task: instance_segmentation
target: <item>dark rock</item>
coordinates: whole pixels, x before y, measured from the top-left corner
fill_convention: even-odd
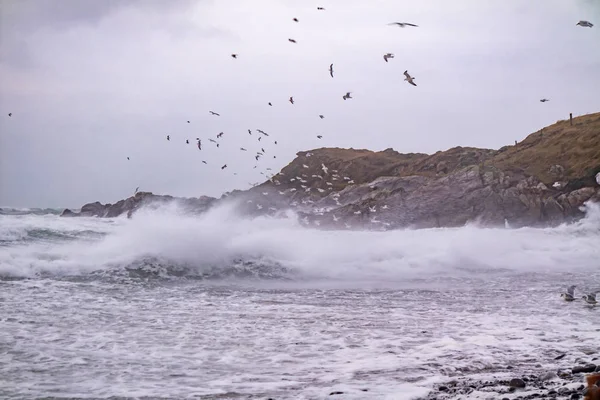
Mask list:
[[[63,217],[73,217],[78,215],[78,214],[74,212],[69,209],[65,209],[61,214],[60,216]]]
[[[594,364],[587,364],[589,365],[575,367],[572,369],[572,373],[574,374],[579,373],[588,373],[595,372],[596,368],[596,365]]]
[[[335,391],[333,393],[332,391],[329,395],[331,396],[334,395],[340,395],[345,393],[340,391]]]
[[[512,388],[525,388],[526,386],[526,384],[524,380],[523,379],[515,378],[510,380],[509,385]]]
[[[575,393],[573,393],[570,397],[571,400],[578,400],[582,397],[579,394]]]
[[[437,389],[440,391],[441,391],[445,392],[449,390],[449,388],[445,386],[441,386]]]
[[[564,353],[554,358],[554,360],[559,360],[565,357],[566,355],[566,353]]]

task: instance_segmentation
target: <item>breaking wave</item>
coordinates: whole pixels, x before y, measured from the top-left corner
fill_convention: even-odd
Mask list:
[[[600,205],[586,204],[586,218],[575,223],[547,229],[526,228],[514,229],[466,227],[378,232],[366,231],[333,231],[309,229],[303,226],[292,211],[280,217],[241,218],[236,212],[233,204],[219,206],[200,216],[185,215],[174,205],[155,210],[140,210],[133,219],[61,218],[54,213],[40,215],[34,212],[0,216],[0,276],[6,279],[46,277],[63,278],[67,277],[94,278],[99,277],[217,279],[314,281],[401,283],[409,280],[442,281],[459,276],[486,279],[493,275],[499,277],[508,272],[528,273],[597,270],[600,253]]]

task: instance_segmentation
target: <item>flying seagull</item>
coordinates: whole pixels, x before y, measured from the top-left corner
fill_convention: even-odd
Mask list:
[[[414,83],[414,79],[416,78],[410,76],[410,75],[407,71],[404,71],[405,78],[404,80],[409,81],[407,82],[414,86],[418,86]]]
[[[318,140],[319,139],[322,139],[322,135],[317,135]]]
[[[580,20],[576,25],[584,27],[593,27],[593,24],[591,22],[583,20]]]
[[[197,139],[197,146],[199,150],[202,150],[201,144],[201,140],[199,139]]]
[[[413,24],[409,23],[399,22],[393,22],[388,24],[389,25],[397,25],[399,27],[403,28],[407,26],[418,27],[418,25]]]
[[[167,135],[166,139],[167,137],[167,141],[170,141],[170,135]]]
[[[324,115],[319,115],[320,120],[321,119],[324,119]]]
[[[394,54],[390,53],[388,53],[383,56],[383,57],[386,63],[387,61],[388,63],[388,59],[393,58],[394,58]]]
[[[289,99],[289,102],[293,105],[294,104],[294,100],[292,95]]]
[[[217,136],[215,137],[220,138],[223,136],[224,132],[219,132],[221,133],[217,134]]]
[[[203,160],[202,163],[207,164],[207,162]]]
[[[267,104],[270,106],[272,106],[272,103],[270,102]]]
[[[186,140],[186,144],[189,144],[189,140],[187,138]]]
[[[227,166],[227,164],[224,164],[221,168],[222,170],[226,168]]]
[[[134,195],[138,192],[139,188],[140,187],[136,187],[135,192],[134,190]]]
[[[246,151],[248,150],[242,147],[240,147],[240,150],[242,151]]]
[[[330,76],[333,78],[334,77],[333,64],[334,63],[332,63],[329,68]]]
[[[562,296],[565,300],[566,301],[573,301],[575,300],[574,295],[574,291],[576,287],[575,285],[568,287],[565,293],[561,293],[561,298]]]
[[[258,139],[258,141],[261,141],[262,137],[263,136],[259,136]]]
[[[593,293],[586,295],[582,296],[582,300],[583,298],[586,302],[587,303],[591,305],[596,305],[597,303],[595,293]]]
[[[293,21],[298,22],[300,21],[296,18],[293,18]]]
[[[257,129],[257,133],[258,132],[266,136],[269,136],[267,133],[259,129]]]
[[[296,40],[290,38],[290,39],[287,40],[292,43],[297,43]]]
[[[188,119],[187,123],[189,124],[190,122]]]
[[[238,54],[234,54],[236,53],[232,54],[231,53],[231,57],[235,59],[237,59]]]
[[[549,99],[544,98],[539,101],[543,103],[549,101]]]
[[[252,131],[249,129],[248,128],[248,132],[251,136],[252,135]]]
[[[347,92],[343,97],[344,100],[348,99],[352,99],[351,94],[351,92]]]
[[[130,160],[130,157],[127,157],[127,160]]]
[[[325,10],[325,8],[323,7],[317,7],[317,10]]]
[[[209,111],[209,112],[211,115],[220,116],[220,114],[212,111]]]
[[[12,117],[12,113],[8,113],[8,116],[11,117]]]

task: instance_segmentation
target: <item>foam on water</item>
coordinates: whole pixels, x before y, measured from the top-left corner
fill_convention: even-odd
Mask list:
[[[292,212],[280,218],[266,217],[244,219],[235,214],[233,205],[224,205],[198,217],[183,215],[173,206],[158,210],[140,212],[132,219],[61,218],[54,215],[1,216],[0,241],[5,247],[0,259],[0,276],[33,277],[37,274],[52,275],[78,275],[98,271],[116,270],[149,260],[163,266],[182,266],[192,275],[221,268],[225,269],[239,262],[278,267],[289,272],[296,278],[315,279],[398,281],[434,275],[439,277],[493,273],[500,274],[504,271],[534,272],[573,271],[597,267],[600,256],[600,212],[597,204],[589,204],[587,217],[575,224],[545,229],[493,229],[470,226],[449,229],[400,230],[383,232],[361,231],[332,231],[309,229],[302,226]]]

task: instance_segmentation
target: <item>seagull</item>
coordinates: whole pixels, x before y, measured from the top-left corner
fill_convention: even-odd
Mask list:
[[[258,155],[255,156],[256,161],[258,161],[260,156]]]
[[[259,138],[258,136],[258,141],[261,141],[262,137],[261,135]]]
[[[343,179],[349,181],[351,178],[344,176]]]
[[[263,208],[263,206],[259,204],[257,204],[257,209],[259,209],[259,210]]]
[[[252,131],[249,129],[248,128],[248,132],[251,136],[252,135]]]
[[[380,208],[382,209],[388,209],[388,205],[385,205]]]
[[[167,141],[170,141],[170,135],[167,135],[166,139],[167,137]]]
[[[417,86],[414,82],[413,80],[416,78],[412,77],[411,77],[407,71],[408,70],[404,71],[405,79],[403,80],[409,81],[407,82],[414,86]]]
[[[231,57],[235,59],[237,58],[238,54],[234,54],[236,53],[232,54],[231,53]]]
[[[328,167],[326,167],[322,162],[321,168],[325,174],[328,174]]]
[[[321,193],[325,192],[325,190],[320,188],[317,188],[317,190]]]
[[[274,144],[277,145],[277,141],[274,141]]]
[[[317,7],[317,10],[325,10],[325,8],[323,7]]]
[[[298,22],[300,21],[296,18],[293,18],[293,21]]]
[[[326,182],[327,187],[328,186],[332,186],[333,184],[330,182]]]
[[[202,150],[201,144],[201,140],[199,139],[197,139],[198,142],[197,143],[198,149],[201,150]]]
[[[322,135],[317,135],[318,140],[319,139],[322,139]]]
[[[573,301],[575,300],[574,295],[574,291],[576,287],[575,285],[568,287],[565,293],[561,293],[561,297],[564,297],[565,301]]]
[[[351,92],[347,92],[343,97],[344,100],[349,99],[353,98],[351,96]]]
[[[212,111],[209,111],[209,112],[211,115],[220,116],[220,114]]]
[[[369,212],[374,212],[372,213],[376,212],[376,206],[372,207],[369,207]]]
[[[296,188],[292,188],[288,190],[291,192],[293,192],[297,190]]]
[[[8,116],[11,117],[12,117],[12,113],[8,113]]]
[[[293,105],[294,104],[294,100],[292,95],[289,99],[289,102]]]
[[[349,182],[348,180],[348,184],[353,184],[356,182],[354,180],[350,180]]]
[[[266,192],[261,193],[265,196],[266,196],[270,193]]]
[[[242,151],[246,151],[248,150],[242,147],[240,147],[240,150]]]
[[[544,102],[542,103],[549,101],[549,99],[544,98],[540,100],[540,102]]]
[[[383,57],[386,63],[387,61],[388,63],[388,59],[393,58],[394,58],[394,54],[390,53],[388,53],[383,56]]]
[[[210,138],[209,141],[215,143],[217,143],[214,139]]]
[[[207,162],[203,160],[202,163],[207,164]]]
[[[288,39],[289,42],[293,43],[297,43],[296,40],[292,39]]]
[[[586,295],[582,296],[582,300],[583,298],[586,302],[587,303],[591,305],[596,305],[597,303],[596,296],[595,298],[595,293],[593,293]]]
[[[334,63],[332,63],[329,68],[330,76],[333,78],[334,77],[333,64]]]
[[[593,27],[593,24],[591,22],[587,21],[581,20],[576,25],[584,27]]]
[[[308,168],[310,167],[307,165],[303,164],[303,168],[309,169]]]
[[[227,164],[224,164],[221,168],[222,170],[226,168],[227,166]]]
[[[272,103],[270,102],[267,104],[270,106],[272,106]]]
[[[419,27],[417,25],[409,23],[398,22],[395,22],[387,24],[390,25],[397,25],[399,27],[403,28],[407,26],[415,27]]]
[[[336,214],[332,215],[334,222],[336,222],[340,219],[335,215]]]
[[[127,157],[127,160],[130,160],[130,157]]]
[[[186,144],[189,144],[189,140],[186,139]]]
[[[257,133],[258,132],[266,136],[268,136],[270,135],[265,132],[259,129],[257,129]]]
[[[139,188],[140,187],[136,187],[135,192],[134,190],[134,195],[138,192]]]
[[[219,132],[221,133],[217,134],[218,135],[215,137],[220,138],[222,137],[224,133],[223,132]]]
[[[187,123],[189,124],[190,122],[188,119]]]
[[[361,213],[360,209],[359,211],[354,212],[355,215],[360,215]]]

